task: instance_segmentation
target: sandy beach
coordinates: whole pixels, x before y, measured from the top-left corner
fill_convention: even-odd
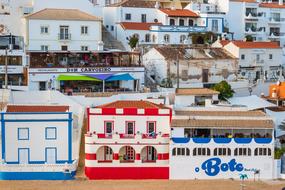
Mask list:
[[[72,181],[0,181],[0,190],[80,190],[78,189],[87,190],[151,190],[191,190],[240,190],[241,188],[240,184],[241,182],[237,180],[236,181],[230,180],[181,180],[177,181],[173,180],[169,181],[168,180],[130,181],[91,181],[83,179],[79,179]],[[255,182],[246,180],[244,190],[281,190],[285,185],[285,181],[273,181],[267,182],[259,181]]]

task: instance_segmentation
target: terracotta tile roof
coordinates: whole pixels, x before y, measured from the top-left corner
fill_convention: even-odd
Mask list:
[[[171,17],[199,17],[199,15],[194,12],[191,11],[187,9],[174,9],[176,10],[168,9],[158,9],[162,12],[166,14]]]
[[[107,6],[110,7],[127,7],[144,8],[155,8],[156,1],[139,0],[122,0],[121,2],[109,5]]]
[[[273,129],[274,125],[272,120],[251,120],[231,119],[226,120],[224,119],[173,119],[171,125],[171,127],[182,127],[209,128],[228,128],[226,129],[233,128],[243,128],[254,129],[252,128],[261,129],[265,128],[268,129]]]
[[[280,49],[280,47],[278,43],[276,42],[256,42],[240,41],[232,41],[233,44],[240,48],[245,49]]]
[[[161,104],[157,104],[147,101],[141,100],[135,101],[137,100],[121,100],[106,104],[96,107],[97,108],[117,108],[121,109],[126,108],[133,108],[142,109],[151,108],[164,109],[164,108],[168,109],[168,108]]]
[[[37,105],[8,105],[7,107],[7,111],[5,112],[68,112],[69,110],[69,106],[55,106]]]
[[[101,18],[94,16],[76,9],[48,9],[48,8],[31,14],[26,16],[25,18],[29,19],[46,20],[61,20],[84,21],[100,21],[101,19]]]
[[[133,22],[121,22],[120,24],[124,30],[149,30],[151,25],[161,25],[161,23],[149,23]]]
[[[205,88],[178,88],[180,89],[176,89],[176,95],[212,95],[219,94],[219,92],[211,89]]]
[[[158,47],[153,47],[167,60],[176,60],[178,56],[179,60],[201,60],[222,59],[236,59],[232,54],[222,48],[210,48],[206,46],[196,47],[190,47],[178,46],[174,48],[175,47],[169,46],[156,46]]]
[[[281,5],[280,5],[277,3],[260,3],[259,6],[265,8],[279,8],[277,9],[281,8],[285,8],[285,4]]]
[[[176,113],[174,114],[178,115],[195,116],[226,116],[249,117],[264,117],[266,114],[261,111],[194,111],[182,110],[178,110],[174,112]]]

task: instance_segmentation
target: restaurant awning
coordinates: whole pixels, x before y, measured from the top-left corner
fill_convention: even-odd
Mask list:
[[[93,78],[88,76],[74,75],[59,75],[57,79],[59,81],[102,81],[98,79],[97,78]]]
[[[101,80],[105,80],[114,75],[112,74],[83,74],[86,76],[94,78]]]
[[[107,79],[106,81],[121,81],[136,80],[129,74],[128,73],[124,74],[114,75]]]

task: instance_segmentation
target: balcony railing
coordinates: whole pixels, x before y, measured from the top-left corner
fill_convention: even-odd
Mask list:
[[[282,38],[280,37],[285,37],[285,33],[275,32],[271,32],[268,34],[268,38],[275,39]]]
[[[71,34],[67,33],[59,33],[58,36],[58,40],[68,41],[71,40]]]
[[[186,26],[170,25],[155,25],[150,27],[150,31],[155,31],[172,32],[207,32],[207,28],[202,26]]]
[[[262,17],[263,15],[263,13],[258,13],[250,12],[245,14],[246,19],[258,19]]]

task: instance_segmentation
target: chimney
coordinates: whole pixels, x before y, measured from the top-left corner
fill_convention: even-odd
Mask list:
[[[160,4],[157,0],[155,4],[155,9],[159,9],[160,8]]]
[[[283,0],[279,0],[279,5],[283,5]]]

